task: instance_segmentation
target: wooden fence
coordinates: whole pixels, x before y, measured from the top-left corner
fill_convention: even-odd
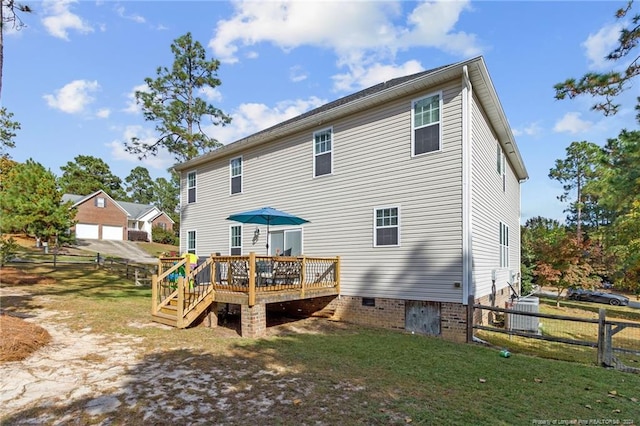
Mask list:
[[[598,312],[598,318],[590,318],[540,313],[511,308],[502,308],[475,304],[472,295],[469,299],[467,314],[468,334],[468,340],[472,341],[474,337],[474,331],[479,330],[527,339],[534,341],[548,341],[570,346],[581,346],[595,349],[598,365],[636,373],[640,373],[640,365],[629,365],[621,358],[621,354],[631,357],[632,362],[640,362],[640,322],[624,321],[617,319],[607,318],[607,309],[600,308]],[[564,329],[565,332],[554,332],[554,330],[545,330],[541,327],[513,326],[517,323],[532,324],[526,319],[534,319],[533,324],[542,324],[542,319],[548,323],[552,321],[561,323],[557,330]],[[577,323],[582,330],[578,333],[567,333],[566,330],[578,330]]]
[[[64,254],[54,250],[48,253],[22,252],[17,254],[11,261],[7,262],[8,265],[15,264],[51,265],[55,268],[60,265],[68,265],[89,266],[97,268],[103,268],[127,280],[133,280],[136,285],[141,286],[151,286],[152,275],[157,273],[157,264],[140,264],[132,262],[127,259],[110,256],[105,256],[99,253],[91,255]]]

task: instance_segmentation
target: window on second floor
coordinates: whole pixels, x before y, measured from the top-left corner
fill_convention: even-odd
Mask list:
[[[332,145],[332,128],[322,130],[314,133],[314,177],[330,174],[332,173],[332,156],[333,152]]]
[[[417,100],[414,100],[412,104],[412,155],[418,155],[441,150],[441,117],[442,103],[441,94],[437,93]]]
[[[500,268],[509,268],[509,227],[505,223],[501,222],[499,224],[499,236],[500,258]]]
[[[194,170],[193,172],[189,172],[187,176],[187,185],[188,195],[187,199],[188,203],[195,203],[196,201],[196,173]]]
[[[230,227],[230,255],[242,255],[242,225],[235,225]]]
[[[399,207],[386,207],[384,208],[375,208],[374,229],[374,247],[381,246],[395,246],[399,245],[399,236],[400,232],[399,227]]]
[[[96,197],[95,202],[95,206],[99,208],[105,208],[106,206],[106,199],[103,197]]]
[[[231,194],[242,193],[242,157],[238,157],[230,160],[230,184],[231,188],[230,190]]]
[[[187,236],[187,252],[189,253],[196,254],[196,231],[188,231]]]

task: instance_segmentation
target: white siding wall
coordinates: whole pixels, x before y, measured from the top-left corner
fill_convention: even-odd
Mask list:
[[[490,127],[478,100],[474,95],[473,104],[472,149],[472,215],[473,279],[475,287],[470,292],[478,298],[491,293],[492,279],[492,270],[496,270],[496,290],[506,288],[510,269],[520,273],[520,185],[507,158],[506,179],[506,191],[503,191],[502,177],[497,171],[497,139],[494,132]],[[499,225],[501,221],[509,226],[509,268],[500,268],[499,243]]]
[[[360,113],[332,122],[326,122],[292,136],[243,152],[243,194],[229,195],[229,160],[238,153],[197,167],[197,203],[186,204],[186,170],[182,172],[182,190],[181,247],[186,247],[186,230],[197,230],[197,255],[202,256],[215,252],[229,253],[229,221],[224,219],[232,213],[268,206],[311,220],[303,228],[303,252],[309,256],[342,256],[341,291],[343,295],[457,302],[462,301],[462,287],[454,285],[462,281],[461,251],[462,190],[461,175],[461,89],[459,81],[380,106],[369,113]],[[411,158],[411,100],[442,89],[444,104],[442,118],[443,132],[442,151]],[[373,208],[398,206],[400,210],[400,247],[373,247]],[[313,131],[333,127],[333,175],[313,178]],[[243,230],[243,252],[265,253],[266,227],[261,225],[260,240],[253,246],[252,241],[255,225],[244,225]]]

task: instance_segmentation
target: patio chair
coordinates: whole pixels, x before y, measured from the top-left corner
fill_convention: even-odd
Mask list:
[[[301,267],[301,263],[293,261],[278,261],[274,263],[273,275],[273,279],[274,283],[279,284],[296,284],[300,283]]]
[[[231,286],[248,286],[249,280],[249,272],[248,262],[245,260],[230,260],[231,276]]]

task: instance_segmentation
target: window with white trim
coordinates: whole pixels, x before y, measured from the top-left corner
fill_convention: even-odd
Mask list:
[[[101,208],[105,208],[106,206],[106,199],[103,197],[96,197],[95,203],[96,207]]]
[[[187,174],[187,181],[188,203],[195,203],[196,201],[196,173],[197,172],[193,171]]]
[[[395,246],[399,245],[400,234],[399,225],[399,207],[386,207],[384,208],[376,208],[374,211],[374,246]]]
[[[196,254],[196,231],[188,231],[187,234],[187,252],[189,253]]]
[[[238,157],[230,160],[230,190],[231,194],[242,193],[242,157]]]
[[[314,177],[330,174],[332,173],[332,156],[333,152],[332,147],[332,128],[319,131],[313,133],[314,142]]]
[[[436,93],[420,99],[412,101],[412,155],[418,155],[431,152],[439,151],[441,148],[441,123],[442,97],[440,93]]]
[[[230,227],[230,255],[242,255],[242,225],[234,225]]]
[[[501,222],[499,224],[499,234],[500,266],[502,268],[509,268],[509,227],[505,223]]]

